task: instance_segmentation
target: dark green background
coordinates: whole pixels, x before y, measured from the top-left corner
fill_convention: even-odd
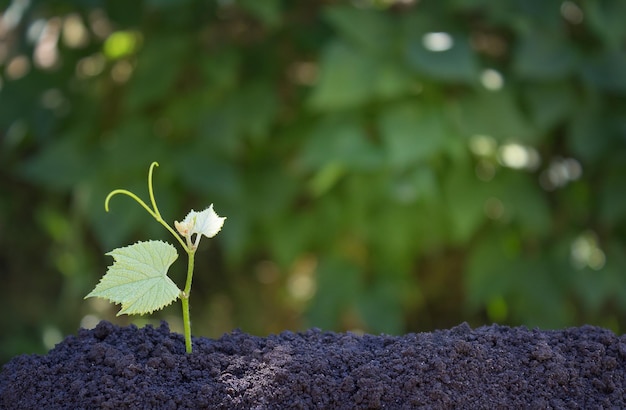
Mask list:
[[[3,361],[19,352],[41,352],[60,338],[98,319],[141,324],[165,319],[180,332],[180,302],[148,317],[115,318],[118,306],[83,299],[113,261],[103,253],[139,240],[162,239],[177,244],[144,210],[125,197],[115,197],[107,214],[102,204],[108,191],[127,187],[147,200],[146,180],[149,163],[159,161],[154,183],[160,211],[171,224],[192,209],[200,210],[212,203],[219,214],[228,218],[220,235],[200,245],[191,303],[194,335],[215,337],[236,327],[257,334],[308,328],[396,333],[446,328],[467,320],[472,326],[494,322],[550,328],[594,324],[622,333],[626,326],[626,1],[572,1],[518,0],[327,1],[231,0],[59,1],[4,1],[0,40],[0,351]],[[169,272],[175,283],[183,287],[186,260],[182,255]],[[444,39],[436,52],[427,40]]]

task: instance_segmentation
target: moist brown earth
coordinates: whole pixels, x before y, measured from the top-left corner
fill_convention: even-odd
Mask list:
[[[287,332],[260,338],[237,330],[218,339],[194,338],[194,352],[186,355],[182,335],[171,332],[165,322],[158,327],[119,327],[104,321],[92,330],[80,329],[77,335],[67,337],[46,355],[19,355],[5,365],[0,374],[0,409],[190,409],[211,408],[234,409],[351,409],[481,408],[590,409],[626,408],[626,336],[618,336],[606,329],[588,326],[549,331],[494,325],[471,329],[466,323],[448,330],[395,336],[324,332],[315,329],[300,333]]]

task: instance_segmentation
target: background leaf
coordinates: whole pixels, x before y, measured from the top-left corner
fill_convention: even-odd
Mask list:
[[[471,83],[478,77],[478,67],[473,50],[466,35],[458,33],[445,33],[450,39],[450,47],[444,50],[434,50],[427,48],[424,44],[424,36],[431,33],[416,31],[409,37],[406,54],[409,65],[417,71],[431,78],[445,82],[464,82]]]
[[[329,111],[357,106],[367,102],[373,95],[373,88],[374,80],[377,76],[378,63],[375,59],[343,41],[337,41],[330,44],[325,48],[321,63],[319,80],[310,98],[310,105],[318,110]]]

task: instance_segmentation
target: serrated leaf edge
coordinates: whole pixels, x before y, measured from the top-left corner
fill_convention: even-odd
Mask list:
[[[113,257],[114,263],[108,266],[107,271],[101,278],[97,285],[95,287],[84,299],[94,297],[107,300],[121,307],[120,311],[115,316],[138,314],[139,315],[150,314],[155,311],[160,310],[170,305],[180,297],[180,290],[167,274],[168,269],[178,257],[178,253],[173,245],[167,242],[159,240],[150,240],[148,241],[138,241],[130,245],[114,249],[104,255]],[[130,302],[119,300],[113,297],[96,295],[94,294],[109,272],[109,270],[119,262],[120,251],[142,244],[148,244],[151,243],[157,243],[166,245],[172,248],[175,252],[175,257],[167,266],[165,275],[165,279],[174,286],[175,286],[178,291],[176,295],[163,304],[150,310],[132,311],[131,307],[137,298]]]

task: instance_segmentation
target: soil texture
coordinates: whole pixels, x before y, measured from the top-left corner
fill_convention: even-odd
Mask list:
[[[395,336],[324,332],[315,329],[300,333],[287,332],[260,338],[237,330],[218,339],[194,338],[194,353],[185,354],[183,335],[172,333],[164,322],[158,327],[119,327],[103,321],[93,330],[80,329],[77,335],[67,337],[46,355],[19,355],[5,365],[0,374],[0,409],[199,409],[203,408],[242,409],[341,409],[496,408],[575,409],[626,408],[626,336],[617,336],[609,330],[590,326],[548,331],[494,325],[471,329],[466,323],[448,330]]]

